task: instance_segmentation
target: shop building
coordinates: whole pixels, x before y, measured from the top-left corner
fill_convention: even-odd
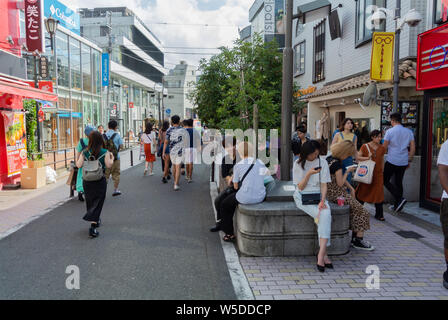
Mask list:
[[[160,41],[156,36],[141,20],[135,13],[125,7],[103,7],[91,9],[83,8],[78,11],[81,16],[81,34],[97,44],[105,52],[111,52],[110,68],[111,74],[109,93],[109,99],[105,90],[104,94],[105,122],[112,118],[118,119],[121,132],[126,133],[130,131],[139,132],[144,118],[153,118],[159,120],[159,105],[156,93],[163,91],[162,81],[167,72],[164,66],[164,49]]]
[[[197,79],[196,72],[196,68],[188,64],[184,61],[181,61],[175,68],[169,71],[169,74],[164,77],[164,84],[167,91],[167,98],[165,104],[165,117],[169,117],[171,115],[179,115],[183,119],[197,119],[197,115],[193,111],[194,106],[188,98],[188,96],[194,88]]]
[[[249,40],[253,38],[255,34],[260,34],[266,43],[275,39],[278,42],[279,48],[283,48],[285,44],[285,0],[255,0],[249,11],[249,15],[250,29],[243,29],[244,32],[239,36],[244,38],[245,40]],[[250,36],[246,33],[250,32]]]

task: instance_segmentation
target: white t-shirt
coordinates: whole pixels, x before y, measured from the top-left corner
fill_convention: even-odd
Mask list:
[[[241,187],[236,194],[236,198],[239,203],[244,204],[253,204],[262,202],[265,198],[266,194],[266,189],[264,185],[264,177],[269,174],[268,170],[262,161],[258,160],[257,161],[254,166],[246,177]],[[242,180],[243,177],[254,161],[254,158],[249,157],[242,160],[235,165],[233,169],[233,182],[237,183]]]
[[[311,168],[315,168],[321,166],[322,168],[320,175],[320,183],[331,183],[331,177],[327,161],[320,158],[320,165],[319,162],[319,158],[317,158],[313,161],[305,161],[305,169],[302,168],[301,164],[294,160],[293,171],[293,182],[296,187],[303,180],[307,173]],[[319,178],[319,174],[313,174],[310,178],[304,190],[300,191],[302,193],[311,193],[320,192]]]
[[[448,166],[448,140],[444,142],[439,153],[437,164],[440,165],[444,165]],[[444,190],[443,192],[442,199],[448,199],[448,195],[446,191]]]
[[[153,142],[156,143],[156,136],[155,132],[151,132],[150,134],[143,133],[141,136],[141,140],[142,140],[144,144],[149,144]]]

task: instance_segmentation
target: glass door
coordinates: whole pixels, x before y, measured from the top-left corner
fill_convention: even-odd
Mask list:
[[[429,118],[430,116],[428,143],[428,155],[427,178],[426,186],[427,190],[426,194],[427,200],[438,203],[440,203],[440,199],[442,194],[442,187],[441,187],[438,175],[437,159],[441,146],[448,138],[448,97],[431,99]]]

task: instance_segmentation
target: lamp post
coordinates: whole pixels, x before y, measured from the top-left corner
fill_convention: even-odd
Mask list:
[[[50,36],[51,49],[52,55],[54,52],[54,38],[57,28],[59,21],[55,19],[50,16],[49,18],[45,19],[45,27]]]
[[[398,112],[399,94],[399,86],[400,82],[399,69],[400,47],[400,37],[401,31],[406,23],[409,27],[415,27],[422,21],[422,17],[420,13],[414,9],[412,9],[405,15],[403,19],[401,17],[401,0],[396,0],[396,7],[394,12],[395,28],[395,37],[394,60],[394,75],[393,106],[393,112]],[[388,12],[385,8],[378,8],[372,16],[372,23],[378,26],[382,23],[386,21],[387,16]]]

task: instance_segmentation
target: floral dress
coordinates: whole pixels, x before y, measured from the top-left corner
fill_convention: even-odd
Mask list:
[[[351,194],[347,192],[347,188],[345,186],[341,187],[338,186],[335,173],[339,170],[342,170],[342,161],[336,158],[330,157],[327,158],[327,162],[329,163],[331,178],[332,182],[327,184],[328,191],[327,192],[327,198],[330,202],[337,203],[337,198],[341,196],[345,197],[345,203],[350,206],[350,230],[358,232],[362,232],[370,229],[370,214],[356,199],[352,198]]]

